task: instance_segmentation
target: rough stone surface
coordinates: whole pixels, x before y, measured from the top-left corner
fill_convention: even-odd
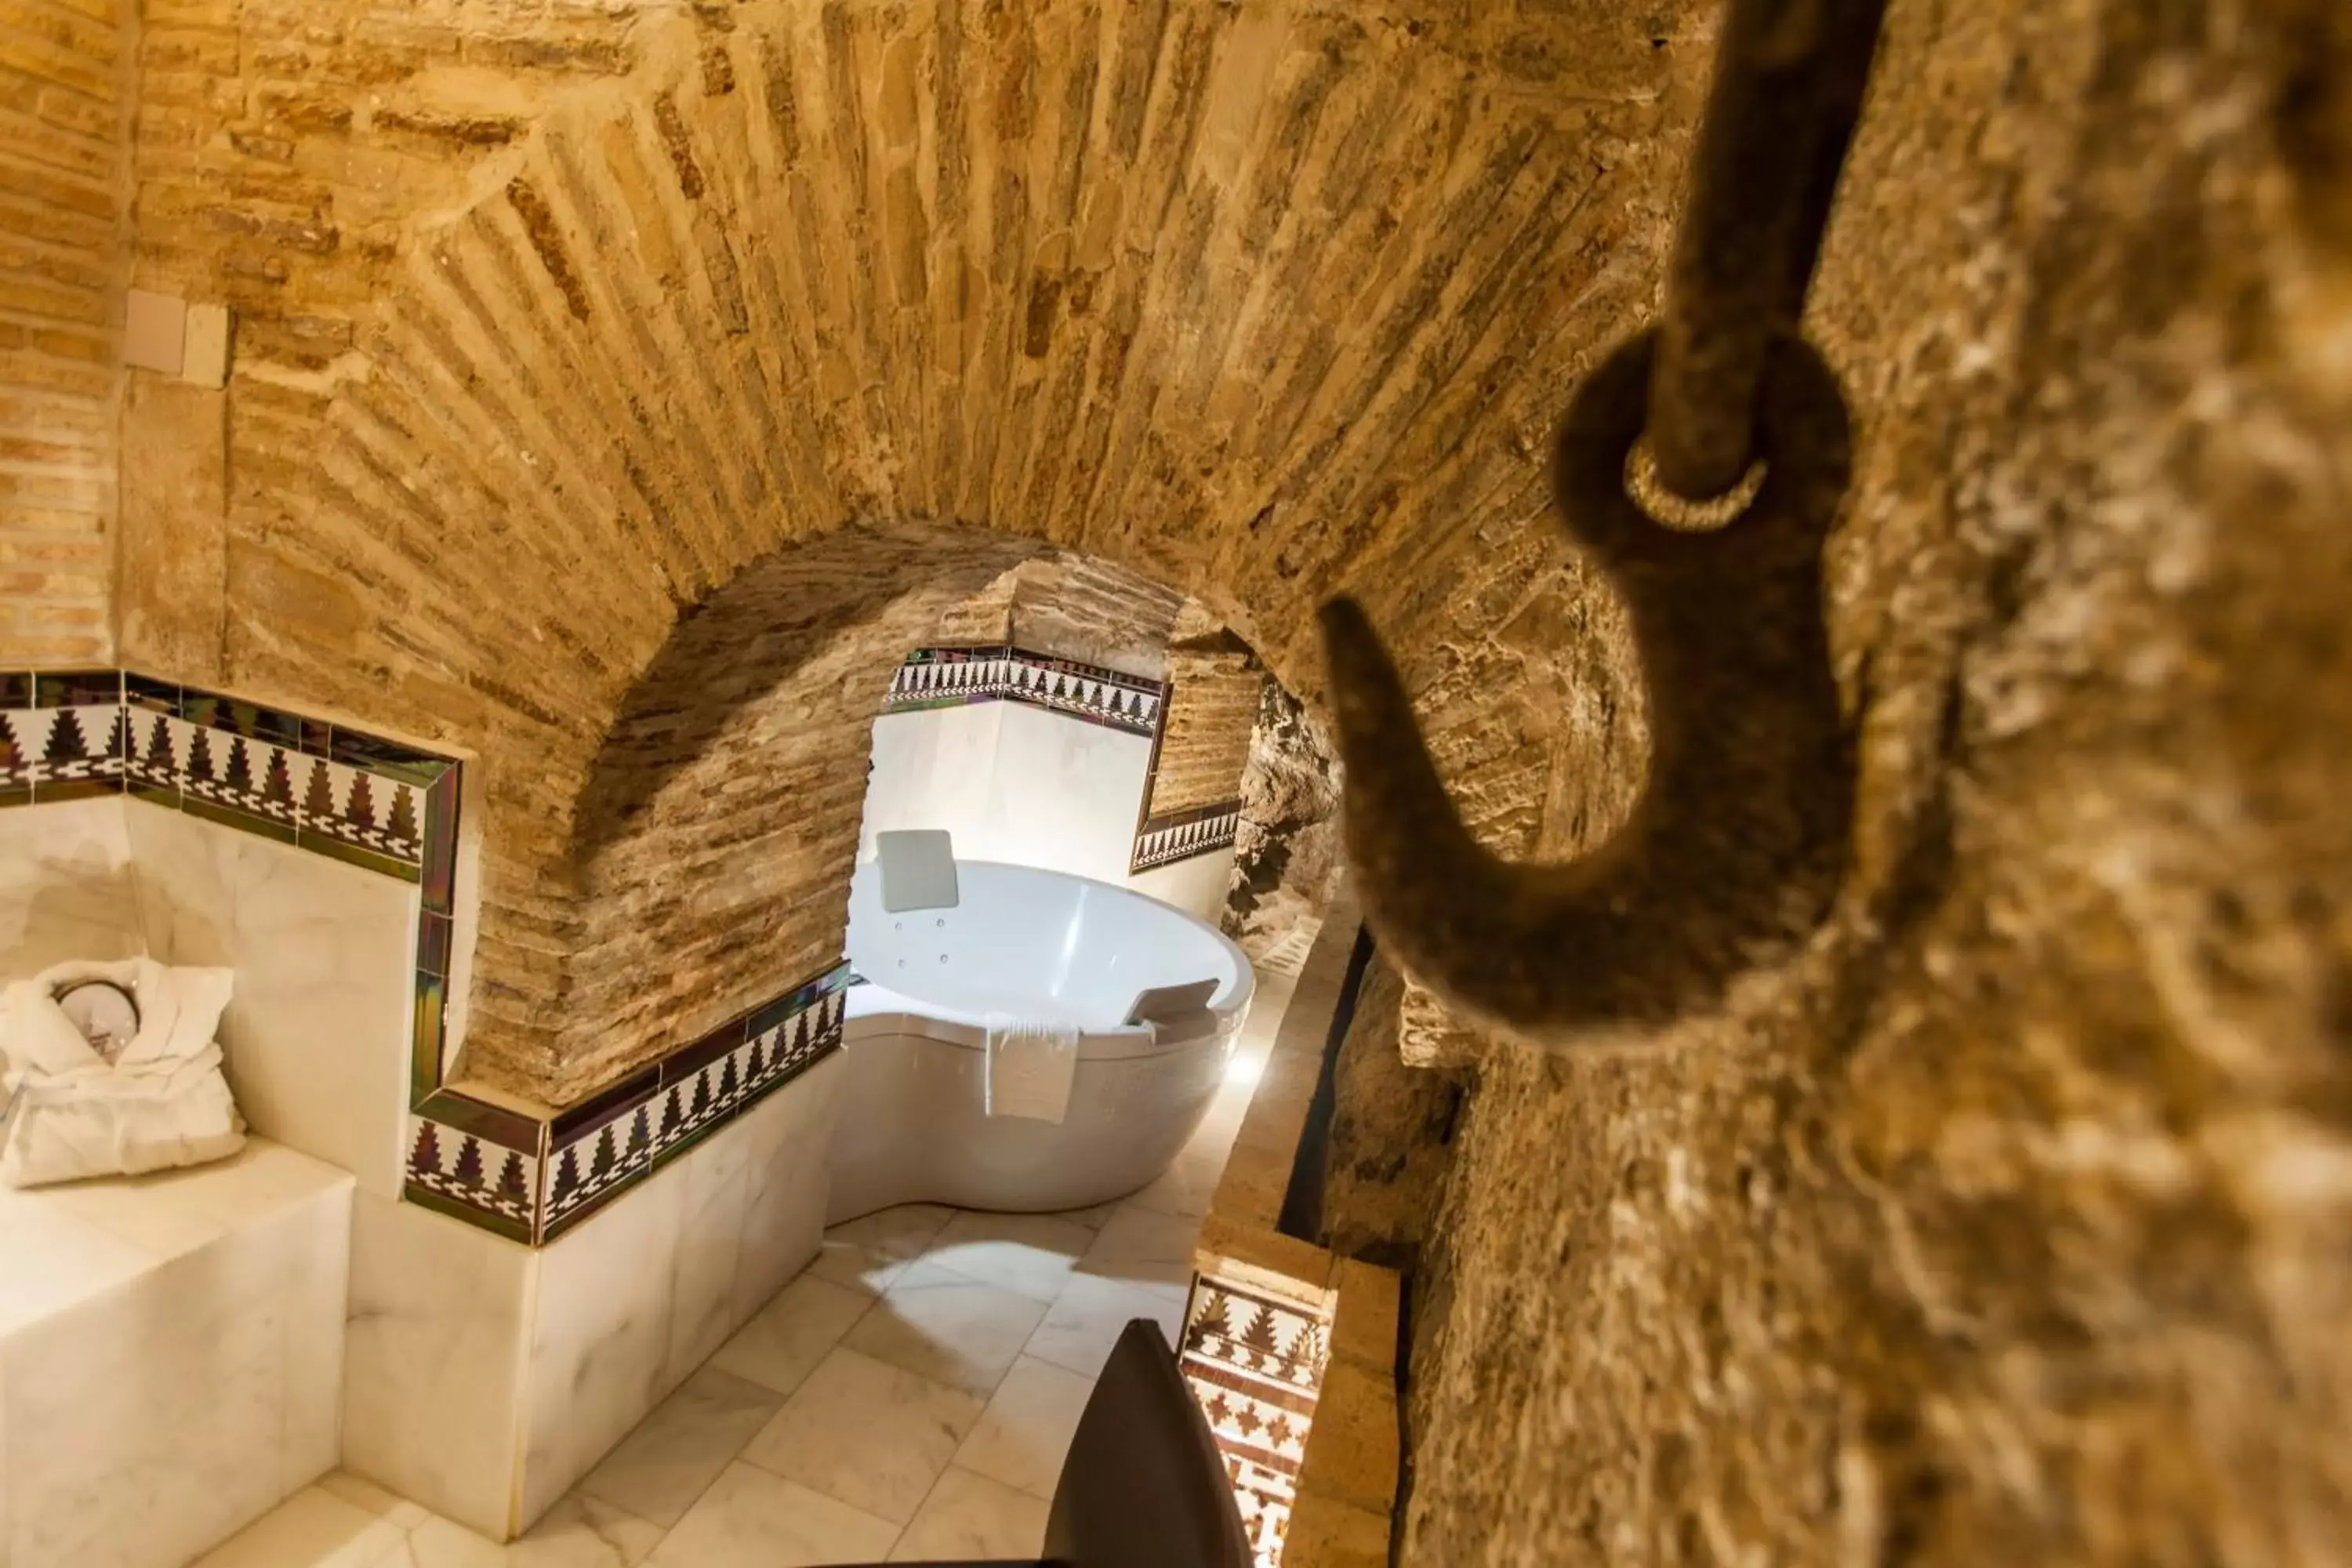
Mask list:
[[[1403,983],[1393,968],[1376,955],[1365,969],[1335,1068],[1335,1100],[1326,1161],[1323,1244],[1337,1253],[1402,1268],[1412,1264],[1426,1243],[1450,1168],[1461,1097],[1458,1087],[1444,1075],[1406,1067],[1397,1050]]]
[[[1157,817],[1193,808],[1227,805],[1236,797],[1248,758],[1254,723],[1266,679],[1254,653],[1230,634],[1223,633],[1177,641],[1170,647],[1168,707],[1153,761],[1145,813]]]
[[[2352,1408],[2352,826],[2344,818],[2352,660],[2344,632],[2352,469],[2352,234],[2343,223],[2352,137],[2352,57],[2343,7],[2275,3],[2184,8],[2095,0],[1897,3],[1820,279],[1811,329],[1843,371],[1862,440],[1829,587],[1843,679],[1866,742],[1855,869],[1840,915],[1804,960],[1636,1055],[1589,1060],[1490,1047],[1465,1123],[1411,1387],[1417,1447],[1407,1562],[2320,1563],[2342,1560],[2352,1508],[2342,1440]],[[1636,758],[1596,743],[1582,766],[1622,776]]]
[[[1024,562],[942,616],[936,633],[941,644],[989,645],[1008,643],[1156,680],[1167,679],[1170,646],[1180,614],[1202,612],[1181,595],[1145,578],[1095,560],[1060,552]]]
[[[739,574],[685,619],[624,705],[590,774],[572,837],[545,893],[499,925],[525,932],[523,952],[491,947],[488,920],[479,966],[495,982],[478,988],[471,1070],[479,1070],[494,1049],[510,1070],[523,1049],[556,1104],[569,1102],[835,962],[841,954],[874,718],[898,663],[910,647],[938,640],[937,625],[1017,560],[1024,546],[1003,535],[903,528],[845,531],[778,554]],[[560,964],[548,984],[510,984],[532,964]]]
[[[1207,614],[1187,599],[1152,581],[1092,559],[1059,554],[1025,563],[1014,571],[1006,639],[1023,647],[1091,663],[1154,680],[1168,679],[1171,647],[1181,615]]]
[[[1311,944],[1344,858],[1338,823],[1340,769],[1329,738],[1318,718],[1275,682],[1265,683],[1240,787],[1243,808],[1224,927],[1259,967],[1295,972]]]
[[[113,641],[110,595],[118,479],[117,414],[121,384],[122,285],[127,273],[127,5],[117,0],[76,0],[70,4],[17,4],[0,9],[0,666],[92,664],[110,659]]]

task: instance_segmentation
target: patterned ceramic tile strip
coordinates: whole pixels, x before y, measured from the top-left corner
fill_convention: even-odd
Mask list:
[[[1166,696],[1165,685],[1104,668],[1004,647],[921,648],[909,655],[894,678],[882,710],[892,714],[995,700],[1019,701],[1143,737],[1155,733]]]
[[[548,1172],[539,1239],[551,1241],[639,1180],[658,1170],[841,1046],[848,971],[846,963],[730,1021],[583,1104],[560,1114],[550,1125]]]
[[[0,672],[0,806],[121,793],[416,883],[435,869],[455,867],[457,765],[454,761],[251,702],[126,671]],[[437,790],[445,821],[430,821]]]
[[[1307,1307],[1221,1279],[1197,1277],[1186,1315],[1179,1362],[1224,1458],[1259,1568],[1277,1568],[1306,1445],[1329,1356],[1329,1323]]]
[[[448,1089],[422,1099],[411,1117],[405,1193],[410,1200],[530,1246],[552,1241],[840,1047],[849,970],[846,963],[734,1019],[583,1103],[544,1121]]]
[[[534,1239],[544,1147],[544,1124],[534,1118],[456,1093],[428,1095],[411,1118],[404,1194],[407,1200],[526,1245]]]
[[[0,807],[63,801],[120,793],[122,789],[124,743],[121,730],[121,675],[115,669],[0,673]]]
[[[1243,806],[1238,800],[1146,819],[1139,828],[1130,864],[1130,875],[1229,847],[1235,844]]]

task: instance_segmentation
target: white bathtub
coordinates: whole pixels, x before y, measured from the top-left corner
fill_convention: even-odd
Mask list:
[[[1255,992],[1255,975],[1239,948],[1202,921],[1140,894],[1072,875],[990,862],[959,861],[956,907],[894,914],[884,911],[871,863],[853,879],[847,957],[864,981],[847,993],[844,1053],[849,1068],[832,1144],[829,1225],[909,1201],[1014,1212],[1051,1211],[1102,1204],[1148,1184],[1174,1159],[1209,1108]],[[984,1016],[992,1012],[1075,1023],[1083,1030],[1068,1111],[1061,1124],[983,1114]],[[1158,1030],[1122,1022],[1139,989],[1211,980],[1220,983],[1204,1011]]]

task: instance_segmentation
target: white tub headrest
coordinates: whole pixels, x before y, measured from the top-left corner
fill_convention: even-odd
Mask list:
[[[1220,986],[1218,979],[1213,978],[1176,984],[1151,986],[1139,991],[1123,1018],[1126,1025],[1175,1022],[1187,1015],[1205,1012]]]
[[[951,835],[944,830],[903,830],[877,833],[875,841],[882,907],[887,913],[957,907],[960,898]]]

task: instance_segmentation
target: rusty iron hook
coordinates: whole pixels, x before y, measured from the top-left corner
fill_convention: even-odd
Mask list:
[[[1853,746],[1832,676],[1820,594],[1820,552],[1848,478],[1848,424],[1833,376],[1811,349],[1788,338],[1768,363],[1759,424],[1768,466],[1759,493],[1740,518],[1715,533],[1677,532],[1654,524],[1625,492],[1622,466],[1638,435],[1656,340],[1648,333],[1620,348],[1582,386],[1559,439],[1558,482],[1572,531],[1625,598],[1646,681],[1652,750],[1645,789],[1626,824],[1592,855],[1561,865],[1514,865],[1482,847],[1461,823],[1418,731],[1405,688],[1360,605],[1336,599],[1321,612],[1345,777],[1349,857],[1374,930],[1409,972],[1475,1018],[1531,1038],[1597,1021],[1658,1024],[1716,999],[1732,978],[1814,926],[1843,875],[1853,788]]]
[[[1795,329],[1812,275],[1846,150],[1860,114],[1885,0],[1733,0],[1722,31],[1708,104],[1694,153],[1690,185],[1671,258],[1656,374],[1650,388],[1645,440],[1664,488],[1685,500],[1706,500],[1734,489],[1751,464],[1757,398],[1771,342]]]
[[[1657,1025],[1717,1002],[1737,976],[1770,961],[1820,923],[1844,873],[1855,788],[1855,751],[1832,669],[1821,583],[1821,552],[1850,477],[1850,429],[1835,374],[1795,331],[1874,53],[1884,0],[1732,0],[1661,325],[1619,346],[1580,387],[1559,434],[1554,492],[1568,531],[1625,599],[1647,693],[1652,751],[1643,794],[1620,831],[1577,862],[1516,865],[1483,848],[1460,820],[1422,738],[1402,681],[1360,605],[1340,597],[1321,611],[1345,781],[1348,850],[1369,919],[1402,965],[1458,1008],[1488,1025],[1546,1045],[1594,1024]],[[1708,500],[1736,487],[1761,449],[1761,485],[1732,521],[1708,532],[1662,526],[1628,494],[1629,462],[1644,446],[1665,489],[1685,500]]]

